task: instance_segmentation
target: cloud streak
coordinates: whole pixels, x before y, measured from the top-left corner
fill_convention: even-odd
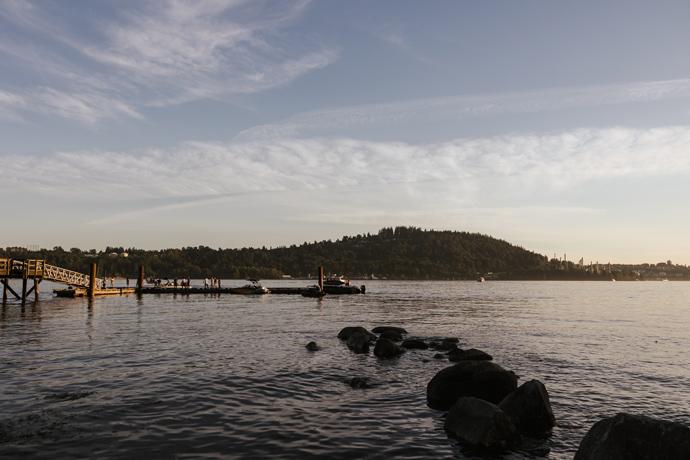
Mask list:
[[[649,102],[667,99],[690,97],[690,79],[673,80],[548,89],[523,92],[423,99],[384,104],[377,104],[312,111],[290,117],[281,122],[253,127],[238,134],[234,140],[241,141],[274,139],[309,136],[320,131],[362,126],[424,121],[456,120],[507,114],[528,113],[639,102]]]
[[[0,8],[0,16],[13,32],[0,34],[0,52],[28,65],[23,66],[24,71],[33,68],[32,80],[42,76],[45,84],[21,86],[0,81],[6,88],[0,100],[0,116],[7,120],[21,119],[22,113],[35,112],[55,115],[88,124],[109,118],[140,118],[141,107],[159,107],[234,93],[254,93],[284,85],[309,72],[326,66],[337,58],[337,53],[305,38],[296,39],[280,31],[294,23],[309,2],[303,1],[281,2],[271,8],[255,2],[231,0],[140,2],[120,5],[116,11],[90,16],[80,28],[68,23],[61,11],[35,7],[33,2],[16,0]],[[81,27],[90,29],[91,35],[75,35]],[[20,104],[10,98],[27,99],[30,103]]]
[[[538,187],[547,187],[552,190],[580,186],[588,181],[627,177],[641,177],[686,174],[690,171],[690,157],[685,153],[690,141],[690,127],[670,127],[642,130],[622,128],[598,129],[581,129],[549,134],[518,134],[417,145],[398,142],[373,142],[348,139],[318,139],[231,143],[190,142],[169,150],[158,149],[124,152],[61,152],[42,159],[16,155],[4,157],[5,167],[15,173],[0,184],[0,191],[41,190],[44,194],[70,196],[107,196],[123,200],[139,198],[210,197],[234,194],[364,187],[392,184],[428,184],[428,189],[443,190],[451,184],[473,184],[500,180],[526,193]]]

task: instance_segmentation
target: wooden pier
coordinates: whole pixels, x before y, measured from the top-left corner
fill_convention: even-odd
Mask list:
[[[67,289],[54,289],[53,292],[59,297],[88,297],[136,294],[240,294],[249,295],[266,293],[288,295],[300,295],[310,288],[304,287],[282,287],[268,288],[268,292],[247,292],[242,288],[207,288],[183,286],[155,286],[145,287],[144,282],[144,266],[140,267],[136,288],[122,287],[106,287],[106,279],[96,277],[97,267],[95,263],[91,266],[90,276],[46,264],[44,260],[34,259],[0,259],[0,282],[3,286],[3,304],[7,301],[9,292],[23,303],[32,292],[35,300],[39,300],[39,284],[44,280],[69,285]],[[323,292],[332,295],[357,294],[364,293],[365,287],[346,285],[329,285],[323,283],[323,268],[319,266],[319,286]],[[9,284],[9,279],[22,279],[22,288],[21,295],[14,291]],[[33,281],[33,287],[28,288],[29,279]]]

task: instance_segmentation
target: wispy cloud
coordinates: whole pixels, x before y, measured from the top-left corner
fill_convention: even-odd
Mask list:
[[[126,152],[63,152],[40,160],[24,156],[5,156],[4,165],[15,173],[0,184],[0,190],[43,190],[45,194],[71,196],[109,196],[122,200],[138,198],[209,197],[232,194],[365,187],[392,184],[426,184],[425,191],[445,196],[449,187],[467,187],[456,196],[459,200],[499,180],[505,188],[511,186],[523,193],[579,186],[589,180],[683,174],[690,172],[690,156],[686,153],[690,140],[690,127],[670,127],[644,130],[620,128],[602,129],[583,129],[547,134],[518,134],[476,139],[458,139],[450,142],[416,145],[399,142],[388,143],[341,139],[288,140],[239,143],[187,143],[171,150],[154,149]]]
[[[690,79],[673,80],[559,88],[511,93],[421,99],[385,104],[375,104],[314,111],[296,115],[277,123],[257,126],[241,132],[234,138],[240,141],[309,136],[324,130],[334,130],[359,126],[425,121],[453,120],[516,113],[529,113],[581,107],[590,107],[637,102],[647,102],[665,99],[690,97]]]
[[[68,22],[61,9],[51,10],[44,5],[40,8],[27,0],[16,0],[0,7],[0,16],[13,32],[0,34],[0,52],[33,66],[48,82],[40,86],[19,87],[5,83],[8,93],[33,100],[33,104],[19,105],[0,99],[0,115],[7,119],[19,117],[23,110],[49,113],[90,124],[104,118],[140,117],[140,109],[145,106],[162,106],[233,93],[254,93],[286,84],[304,74],[327,65],[337,58],[336,53],[307,38],[296,39],[280,31],[294,23],[308,2],[304,1],[281,2],[270,7],[263,3],[233,0],[141,2],[116,6],[116,11],[92,16],[84,20],[88,35]]]

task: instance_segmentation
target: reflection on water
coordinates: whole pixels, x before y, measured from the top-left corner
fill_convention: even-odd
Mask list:
[[[367,282],[367,295],[328,296],[322,300],[298,296],[154,295],[88,299],[50,299],[43,288],[40,302],[7,302],[0,313],[1,379],[0,455],[4,458],[123,458],[266,458],[468,458],[476,454],[460,448],[442,432],[443,414],[426,407],[426,383],[449,362],[433,358],[434,350],[412,350],[394,361],[353,354],[335,337],[342,327],[359,324],[368,328],[387,324],[405,327],[413,337],[427,338],[458,337],[462,346],[479,348],[491,353],[498,364],[517,373],[523,382],[536,377],[547,385],[558,423],[550,438],[527,450],[494,457],[571,459],[583,434],[599,419],[625,411],[690,423],[688,386],[690,310],[686,301],[690,283],[470,282]],[[375,382],[371,388],[352,388],[345,383],[356,376]],[[304,345],[315,340],[322,350],[310,353]]]

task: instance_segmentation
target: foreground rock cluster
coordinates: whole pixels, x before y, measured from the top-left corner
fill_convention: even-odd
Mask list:
[[[368,330],[361,326],[343,327],[338,336],[353,353],[368,353],[373,345],[374,355],[382,359],[395,358],[412,349],[437,351],[435,359],[447,359],[455,364],[439,371],[427,384],[427,403],[430,408],[447,412],[444,425],[445,432],[465,445],[492,450],[511,450],[522,446],[525,437],[532,439],[545,439],[556,423],[546,387],[539,380],[530,380],[519,386],[516,374],[492,362],[493,357],[478,349],[461,350],[458,346],[458,339],[450,338],[427,340],[416,338],[405,339],[407,331],[402,327],[382,326]],[[581,443],[574,460],[673,459],[690,460],[690,428],[681,424],[625,414],[619,414],[595,424]],[[369,388],[374,385],[366,378],[354,378],[345,382],[354,388]],[[320,349],[314,342],[310,342],[306,348],[315,352]]]

